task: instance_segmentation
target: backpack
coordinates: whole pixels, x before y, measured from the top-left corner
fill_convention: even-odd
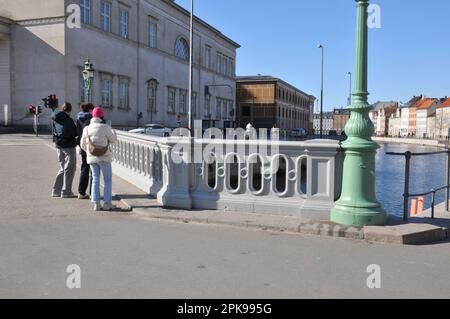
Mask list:
[[[92,155],[98,157],[100,157],[106,154],[109,149],[109,140],[106,147],[99,147],[94,145],[89,135],[89,127],[88,125],[86,131],[88,142],[88,152]]]

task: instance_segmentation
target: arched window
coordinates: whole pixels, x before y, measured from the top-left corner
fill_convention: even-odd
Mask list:
[[[188,43],[185,39],[180,37],[180,38],[177,39],[175,46],[175,56],[184,60],[188,60],[189,58],[189,47]]]

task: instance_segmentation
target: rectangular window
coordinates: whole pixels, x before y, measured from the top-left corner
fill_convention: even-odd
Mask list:
[[[222,67],[222,55],[221,53],[217,53],[216,62],[216,71],[217,73],[221,73]]]
[[[211,97],[208,93],[205,97],[205,106],[204,113],[205,111],[205,116],[208,117],[211,115],[211,110],[210,105],[211,101]]]
[[[110,3],[106,1],[102,1],[101,6],[101,23],[103,31],[108,32],[112,31],[111,30],[111,5]]]
[[[223,56],[223,70],[222,74],[225,75],[229,74],[228,73],[228,58],[227,56]]]
[[[194,117],[197,113],[197,94],[196,92],[192,92],[192,114]]]
[[[102,104],[103,107],[110,107],[112,106],[111,99],[112,94],[111,93],[112,86],[110,77],[103,77],[102,80],[102,86],[101,90]]]
[[[222,99],[220,98],[216,98],[216,119],[220,119],[221,115],[222,105]]]
[[[153,80],[148,82],[148,112],[151,112],[156,113],[157,93],[157,89],[158,83],[155,81]]]
[[[127,39],[129,35],[128,33],[129,21],[129,14],[127,10],[121,9],[119,11],[119,35],[122,37]]]
[[[187,100],[187,92],[184,90],[180,90],[179,93],[179,113],[183,115],[187,114],[187,106],[186,108]]]
[[[128,110],[129,108],[129,83],[128,79],[122,78],[120,79],[119,80],[119,108]]]
[[[91,22],[91,0],[80,0],[81,18],[81,22],[84,24],[90,24]]]
[[[204,65],[207,69],[211,69],[211,47],[207,45],[206,44],[205,51],[205,65]]]
[[[175,113],[175,101],[176,89],[174,88],[168,87],[168,113]]]
[[[234,69],[235,71],[234,59],[231,59],[230,57],[229,64],[229,75],[230,77],[234,77],[235,73]]]
[[[157,48],[157,24],[154,22],[149,22],[149,47],[152,48]]]

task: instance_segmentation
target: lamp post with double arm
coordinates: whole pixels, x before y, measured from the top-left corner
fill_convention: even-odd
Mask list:
[[[91,95],[92,85],[94,77],[94,73],[95,71],[92,64],[88,58],[85,62],[84,66],[84,70],[82,72],[84,83],[84,102],[89,103],[91,102]]]

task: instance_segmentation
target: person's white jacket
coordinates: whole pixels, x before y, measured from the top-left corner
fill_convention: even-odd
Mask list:
[[[92,118],[89,125],[84,128],[82,136],[80,143],[80,147],[87,153],[87,164],[96,164],[102,162],[107,162],[112,163],[113,157],[111,151],[109,150],[102,156],[98,157],[93,155],[89,153],[89,144],[88,133],[90,139],[95,146],[100,147],[105,147],[109,144],[111,145],[117,141],[117,137],[115,132],[108,124],[103,124],[101,119],[97,118]]]

